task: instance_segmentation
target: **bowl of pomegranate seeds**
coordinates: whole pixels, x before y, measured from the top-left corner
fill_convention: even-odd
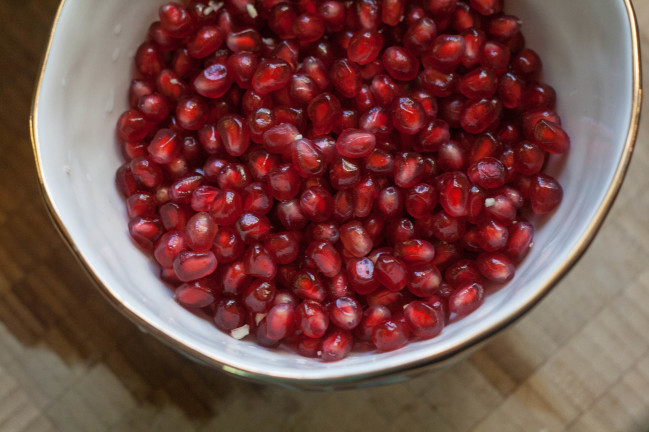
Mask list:
[[[176,349],[218,369],[247,379],[293,387],[330,389],[398,381],[460,358],[534,307],[576,262],[595,236],[620,187],[631,156],[640,114],[641,83],[636,23],[629,0],[562,1],[444,0],[206,0],[93,2],[66,0],[62,2],[37,86],[31,122],[35,154],[44,195],[54,220],[80,261],[112,303],[139,326]]]

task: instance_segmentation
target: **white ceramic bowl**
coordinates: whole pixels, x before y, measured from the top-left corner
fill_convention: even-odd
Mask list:
[[[637,31],[630,0],[515,0],[507,5],[510,12],[521,17],[528,46],[538,51],[544,62],[545,80],[556,88],[559,100],[557,108],[572,139],[572,148],[565,162],[550,167],[565,189],[564,203],[537,231],[534,247],[517,271],[515,278],[503,289],[490,296],[478,311],[448,326],[438,338],[410,344],[397,352],[353,354],[338,363],[324,363],[280,350],[269,350],[248,342],[237,341],[215,329],[212,324],[189,313],[175,303],[168,288],[161,283],[150,260],[129,240],[124,202],[114,185],[114,173],[122,161],[114,133],[117,116],[128,107],[126,97],[134,51],[144,38],[149,23],[156,19],[157,9],[163,0],[118,0],[106,1],[66,0],[60,9],[35,95],[32,119],[33,144],[44,194],[54,220],[80,260],[113,304],[141,327],[177,349],[226,372],[251,379],[295,387],[336,388],[394,381],[446,363],[514,321],[538,302],[578,259],[595,235],[619,189],[630,158],[638,124],[641,90]]]

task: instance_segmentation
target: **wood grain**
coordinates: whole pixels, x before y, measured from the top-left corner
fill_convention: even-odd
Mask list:
[[[649,228],[649,128],[642,124],[636,150],[624,187],[601,232],[580,263],[535,310],[472,357],[443,372],[393,386],[331,394],[303,393],[241,382],[191,362],[142,333],[109,306],[87,279],[51,224],[39,196],[28,130],[28,116],[33,87],[57,0],[0,0],[0,247],[0,431],[193,431],[222,430],[293,431],[370,430],[393,431],[646,431],[649,427]],[[636,1],[644,53],[649,51],[649,1]]]

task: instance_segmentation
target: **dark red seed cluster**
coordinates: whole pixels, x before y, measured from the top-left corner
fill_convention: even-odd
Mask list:
[[[541,59],[525,46],[520,19],[503,12],[503,0],[223,0],[164,4],[135,56],[136,76],[129,89],[130,108],[118,119],[117,133],[128,161],[117,170],[117,187],[126,198],[130,234],[137,244],[151,253],[161,268],[161,278],[175,287],[175,299],[184,307],[209,315],[217,327],[239,339],[249,334],[266,348],[284,343],[303,355],[330,361],[344,358],[354,346],[368,345],[382,351],[395,350],[412,340],[436,337],[452,317],[466,316],[481,305],[489,285],[508,282],[533,241],[533,227],[523,215],[552,213],[562,199],[561,185],[543,171],[548,154],[566,153],[570,141],[555,110],[556,95],[552,87],[540,81]]]

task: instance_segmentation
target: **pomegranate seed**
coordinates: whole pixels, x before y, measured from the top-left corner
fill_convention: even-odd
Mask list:
[[[495,74],[499,76],[505,73],[507,70],[510,60],[511,53],[508,47],[495,41],[487,41],[483,47],[479,62],[485,67],[492,69]]]
[[[199,252],[205,252],[210,250],[215,236],[217,232],[218,228],[210,214],[205,212],[200,212],[193,215],[187,222],[185,229],[185,244],[194,251]]]
[[[227,46],[232,52],[236,53],[244,51],[253,52],[257,52],[261,50],[261,36],[258,31],[252,28],[245,28],[238,31],[227,34],[226,41]]]
[[[179,99],[176,108],[176,119],[181,127],[187,130],[198,130],[206,123],[208,115],[208,107],[206,101],[199,96],[184,96]]]
[[[230,331],[240,327],[245,324],[247,312],[245,308],[241,303],[241,301],[235,298],[222,298],[216,305],[214,317],[214,322],[217,327],[224,331]]]
[[[320,338],[324,336],[329,326],[329,318],[325,308],[317,301],[311,300],[304,300],[296,309],[296,321],[299,328],[305,336],[313,338]]]
[[[345,58],[334,61],[330,69],[330,76],[334,86],[344,97],[351,98],[355,97],[360,91],[362,85],[362,81],[359,67],[354,63]]]
[[[398,154],[394,165],[394,181],[396,185],[402,188],[409,188],[414,186],[422,180],[425,173],[424,161],[420,154],[412,152],[404,152]]]
[[[540,119],[534,127],[534,142],[546,152],[558,154],[566,152],[569,149],[570,141],[569,137],[560,125],[544,119]]]
[[[304,229],[309,221],[301,208],[300,203],[298,199],[292,199],[290,200],[284,200],[276,205],[276,210],[277,218],[282,226],[287,229],[295,231]]]
[[[243,213],[237,220],[235,226],[240,238],[246,243],[250,243],[263,240],[270,232],[271,228],[270,222],[266,216],[262,215],[258,215],[251,213]]]
[[[196,92],[205,97],[216,99],[222,97],[230,88],[232,84],[233,78],[225,65],[217,63],[206,68],[198,75],[193,80],[192,85]]]
[[[171,36],[168,31],[164,29],[159,21],[154,21],[150,26],[148,30],[148,38],[152,41],[163,51],[171,51],[176,49],[179,45],[179,40]]]
[[[432,42],[428,51],[422,59],[423,66],[432,67],[442,72],[450,72],[454,71],[461,61],[464,54],[466,43],[464,39],[461,35],[453,35],[443,34],[437,36]]]
[[[469,5],[479,13],[487,16],[496,14],[501,12],[503,8],[503,0],[469,0]]]
[[[423,87],[430,91],[435,97],[449,97],[455,90],[458,79],[457,75],[453,73],[445,73],[431,67],[426,67],[419,76]]]
[[[473,282],[458,287],[451,295],[449,298],[449,311],[460,316],[464,316],[476,310],[484,301],[484,287],[479,283]]]
[[[292,25],[295,36],[303,43],[312,42],[320,39],[325,34],[325,22],[317,15],[310,13],[307,13],[300,15],[294,20]]]
[[[229,115],[221,118],[217,124],[217,130],[223,144],[223,146],[227,153],[233,156],[239,156],[245,153],[250,143],[250,133],[244,118],[237,115]]]
[[[292,67],[284,60],[277,58],[272,58],[261,61],[252,79],[252,86],[255,92],[261,95],[265,95],[277,90],[281,89],[287,85],[291,78]]]
[[[399,291],[405,288],[408,281],[407,277],[408,275],[406,267],[403,261],[387,253],[379,256],[376,261],[375,266],[375,274],[376,280],[390,291]]]
[[[503,251],[514,260],[517,261],[523,258],[528,251],[532,243],[534,228],[529,222],[523,221],[518,221],[509,228],[509,238]]]
[[[417,239],[413,239],[395,244],[395,256],[401,259],[408,264],[414,264],[427,263],[433,260],[435,253],[434,245],[424,240]]]
[[[463,129],[469,133],[476,134],[484,132],[492,125],[499,120],[502,112],[502,103],[497,99],[481,99],[470,103],[465,107],[461,115],[460,122]]]
[[[387,320],[374,326],[372,333],[372,340],[378,350],[383,352],[392,351],[402,347],[407,343],[408,339],[407,331],[403,324],[395,320]]]
[[[259,242],[249,247],[245,252],[242,259],[245,273],[250,276],[261,279],[270,280],[275,277],[277,270],[276,264],[268,251]]]
[[[392,119],[395,128],[401,132],[408,135],[414,135],[421,131],[425,126],[426,115],[423,108],[419,102],[409,97],[399,97],[394,100],[392,104]]]
[[[220,264],[226,264],[231,263],[238,259],[244,252],[244,244],[236,231],[231,227],[220,227],[213,241],[212,251]]]
[[[380,6],[378,0],[359,0],[354,4],[358,18],[358,21],[361,28],[371,30],[376,29],[380,22]]]
[[[202,252],[182,251],[177,254],[177,255],[173,263],[174,272],[181,281],[186,282],[198,279],[203,278],[213,273],[217,266],[217,259],[211,251]]]
[[[525,77],[536,75],[542,70],[542,63],[540,58],[536,52],[530,49],[523,49],[511,59],[512,66],[515,72]]]
[[[346,262],[347,278],[352,289],[357,293],[361,295],[366,295],[371,293],[379,287],[378,281],[374,278],[374,264],[367,256],[362,258],[352,258]]]
[[[355,257],[364,257],[370,252],[373,246],[372,242],[367,232],[361,223],[357,221],[351,221],[340,227],[340,239],[346,249]]]
[[[137,70],[144,76],[150,78],[159,74],[165,65],[161,54],[156,46],[151,43],[145,42],[137,49],[135,56],[135,62]]]
[[[194,25],[193,17],[191,15],[182,5],[174,2],[169,2],[159,8],[159,18],[162,26],[173,38],[183,38],[187,36],[192,32]]]
[[[281,164],[270,172],[268,176],[268,183],[274,198],[280,201],[287,200],[295,197],[299,192],[299,176],[292,164]]]
[[[417,54],[424,54],[428,49],[437,35],[437,27],[434,20],[428,17],[422,17],[413,24],[408,27],[403,37],[403,43],[406,48]]]
[[[546,84],[537,82],[533,82],[528,84],[522,91],[521,99],[522,99],[521,103],[525,109],[530,110],[530,109],[543,108],[554,109],[556,102],[556,91],[550,86]]]
[[[546,214],[552,212],[560,203],[563,197],[563,190],[559,183],[552,177],[546,174],[540,173],[532,177],[532,182],[530,187],[529,196],[533,212],[537,214]]]
[[[426,183],[421,183],[411,188],[406,196],[405,206],[407,211],[413,218],[418,219],[428,215],[435,206],[437,202],[437,194],[434,187]]]
[[[382,57],[383,65],[390,76],[396,80],[405,81],[410,81],[416,78],[419,68],[419,63],[416,58],[409,53],[406,49],[398,46],[392,46],[385,49]]]
[[[247,310],[254,313],[266,313],[273,305],[276,289],[275,285],[271,282],[258,279],[254,281],[244,292],[242,296],[243,303]]]
[[[155,92],[153,93],[141,96],[137,103],[137,107],[142,114],[149,120],[156,122],[160,122],[166,119],[170,113],[170,108],[168,102],[161,94]]]
[[[189,308],[201,308],[209,306],[213,304],[217,298],[216,289],[216,284],[212,278],[204,278],[190,283],[185,283],[176,288],[174,295],[174,299],[183,306]]]
[[[293,305],[289,303],[280,303],[274,305],[268,312],[265,319],[267,329],[266,332],[266,337],[272,340],[279,341],[291,335],[294,331],[297,314]]]
[[[361,306],[354,298],[345,296],[337,298],[328,305],[328,314],[331,322],[342,329],[347,330],[351,330],[359,325],[363,314]]]
[[[321,353],[320,358],[324,361],[338,361],[346,357],[353,347],[353,338],[350,332],[340,329],[334,329],[323,338],[321,346]]]
[[[512,260],[505,254],[497,252],[479,254],[476,260],[478,269],[485,279],[498,283],[503,283],[507,282],[513,278],[515,269]]]
[[[436,309],[421,301],[413,301],[404,308],[404,318],[410,330],[416,336],[422,339],[429,339],[438,335],[444,328],[445,318],[442,309]]]

